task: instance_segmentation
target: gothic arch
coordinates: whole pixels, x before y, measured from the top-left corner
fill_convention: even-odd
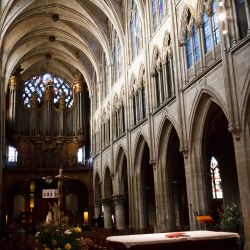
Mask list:
[[[189,121],[189,126],[188,131],[190,131],[188,135],[189,141],[191,145],[193,139],[193,135],[196,134],[197,136],[201,136],[201,134],[198,135],[198,131],[202,133],[204,123],[205,121],[206,115],[207,110],[209,109],[209,105],[213,102],[217,104],[222,110],[227,118],[228,118],[228,116],[226,110],[226,105],[222,102],[220,98],[215,95],[211,90],[207,89],[202,89],[196,97],[193,103],[194,103],[191,110],[191,115]],[[194,129],[195,124],[200,124],[199,128],[196,128],[199,130]],[[200,115],[202,119],[195,117],[198,116]],[[197,118],[198,123],[194,122]],[[206,111],[206,112],[199,112],[202,110]],[[196,131],[195,133],[193,132]]]
[[[143,63],[140,67],[138,76],[138,80],[139,84],[143,79],[144,84],[145,82],[145,67]]]
[[[180,139],[180,133],[178,129],[177,130],[177,125],[173,118],[168,115],[166,116],[165,116],[163,120],[162,120],[157,133],[156,146],[156,155],[160,155],[159,150],[160,149],[162,149],[162,144],[161,146],[162,141],[165,141],[165,138],[164,140],[162,139],[168,129],[172,130],[170,129],[173,127],[174,127]],[[180,140],[181,142],[181,139]]]
[[[167,57],[172,57],[172,48],[171,43],[172,45],[171,38],[171,34],[168,32],[166,32],[164,37],[163,44],[163,52],[162,50],[163,59]]]
[[[183,43],[184,45],[185,41],[186,28],[190,31],[193,24],[194,24],[195,18],[195,11],[193,7],[191,5],[187,4],[186,5],[183,10],[182,14],[180,15],[181,17],[179,27],[180,27],[179,32],[179,40],[182,45]]]
[[[130,78],[130,82],[131,92],[132,94],[136,92],[137,88],[137,80],[134,73],[133,73]]]
[[[104,198],[106,199],[110,199],[112,198],[113,190],[112,176],[111,176],[112,174],[110,170],[110,167],[106,165],[104,173],[103,186]]]
[[[243,126],[245,125],[247,121],[247,117],[249,109],[249,105],[250,95],[250,67],[247,73],[243,88],[242,93],[243,99],[242,97],[242,102],[240,104],[240,115],[241,123]]]
[[[158,46],[155,45],[153,51],[152,56],[151,69],[151,73],[154,73],[157,67],[157,65],[158,67],[160,63],[161,65],[161,60],[162,60],[160,52],[160,48],[159,50]]]
[[[96,196],[94,196],[95,202],[100,202],[102,198],[102,194],[101,181],[100,176],[98,172],[96,172],[94,176],[94,188],[95,186],[94,191],[95,191],[94,195]]]
[[[135,152],[132,159],[134,159],[134,167],[135,167],[134,171],[137,173],[141,172],[140,171],[140,164],[142,159],[141,159],[145,144],[147,144],[149,148],[149,146],[148,142],[145,136],[140,132],[137,136],[135,141],[134,148],[134,152]],[[150,151],[150,148],[149,149]]]
[[[119,145],[118,149],[115,156],[115,168],[114,172],[116,176],[120,179],[121,175],[121,169],[124,158],[124,157],[128,157],[127,156],[125,152],[124,146],[123,145]]]

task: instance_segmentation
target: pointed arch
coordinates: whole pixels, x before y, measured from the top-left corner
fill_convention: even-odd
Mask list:
[[[243,86],[242,93],[243,99],[242,97],[242,102],[240,104],[240,112],[241,124],[244,126],[246,123],[248,113],[249,105],[248,106],[250,99],[250,67],[247,73]]]
[[[222,110],[227,118],[228,120],[228,115],[226,109],[226,104],[221,100],[223,99],[217,96],[209,89],[202,89],[196,97],[194,101],[194,105],[193,105],[190,113],[193,114],[190,116],[189,123],[190,127],[189,127],[188,131],[190,131],[188,135],[190,145],[190,147],[193,139],[192,138],[194,134],[197,134],[198,130],[201,134],[202,133],[205,120],[206,116],[206,111],[208,110],[209,106],[212,102],[216,103]],[[198,120],[197,124],[195,121],[197,119],[197,116],[201,116]],[[198,124],[199,124],[197,130],[193,128]]]
[[[119,179],[121,176],[121,169],[124,158],[125,157],[127,158],[125,151],[124,146],[120,144],[116,153],[115,158],[115,168],[114,172],[117,177],[117,174]]]
[[[112,198],[113,190],[113,186],[111,173],[110,168],[108,165],[106,165],[104,173],[103,186],[104,198],[106,199],[110,199]]]
[[[186,4],[181,15],[180,23],[179,28],[180,26],[179,33],[179,39],[181,44],[185,44],[186,30],[187,28],[190,32],[192,30],[191,27],[193,26],[195,19],[195,11],[193,7],[191,5],[187,4]]]
[[[144,148],[144,147],[147,143],[149,150],[150,150],[149,144],[147,139],[145,135],[143,135],[140,131],[137,136],[135,141],[134,152],[135,152],[132,159],[134,159],[135,172],[137,172],[137,174],[140,170],[140,163],[142,159],[141,159]]]
[[[102,198],[101,180],[100,176],[98,172],[96,172],[94,176],[94,189],[95,193],[94,194],[94,198],[95,202],[100,202]]]
[[[170,131],[173,127],[175,129],[177,133],[179,138],[180,138],[180,142],[181,140],[182,142],[180,134],[181,136],[181,134],[178,128],[175,120],[171,117],[167,115],[162,120],[157,133],[156,146],[156,155],[160,155],[159,149],[161,149],[163,145],[161,143],[166,140],[166,139],[163,135],[170,129]],[[165,138],[163,139],[162,139],[163,137]]]

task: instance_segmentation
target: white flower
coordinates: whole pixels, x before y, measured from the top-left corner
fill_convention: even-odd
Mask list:
[[[38,237],[40,233],[39,230],[35,235],[35,237]]]
[[[67,235],[71,235],[72,233],[72,231],[68,229],[68,231],[67,229],[64,233]]]

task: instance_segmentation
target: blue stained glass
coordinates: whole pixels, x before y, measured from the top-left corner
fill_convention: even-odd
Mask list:
[[[199,41],[199,37],[198,30],[194,24],[193,26],[193,36],[194,52],[194,62],[195,62],[199,61],[200,57],[200,50]]]
[[[48,80],[51,80],[52,82],[54,93],[54,103],[58,101],[64,89],[64,91],[66,91],[69,98],[67,102],[66,100],[66,106],[71,108],[72,104],[71,103],[73,99],[72,91],[70,91],[70,86],[65,82],[61,80],[61,79],[54,75],[46,73],[46,74],[33,77],[32,79],[25,82],[25,86],[23,96],[24,104],[29,107],[30,107],[30,100],[32,93],[36,91],[38,95],[38,101],[41,102],[43,92],[45,91],[45,87],[44,87],[47,83]],[[59,81],[61,84],[58,85]]]
[[[220,40],[219,29],[218,21],[217,16],[217,7],[216,2],[217,1],[213,0],[212,7],[213,14],[212,19],[213,35],[214,44],[218,44]]]
[[[187,66],[188,70],[192,65],[193,63],[192,52],[192,47],[191,40],[188,34],[188,32],[186,32],[186,38],[185,42],[186,54]]]
[[[157,20],[157,5],[156,1],[157,2],[156,0],[152,0],[152,12],[153,26],[153,31],[156,31],[158,25]]]
[[[136,6],[135,19],[135,34],[136,50],[136,54],[137,56],[140,48],[140,37],[141,35],[140,30],[139,17],[137,8]]]
[[[136,36],[135,31],[135,23],[134,16],[132,16],[130,22],[130,30],[131,40],[132,56],[132,61],[135,57],[136,53],[136,49],[135,34]]]
[[[134,5],[135,1],[133,0],[132,1],[132,5],[131,3],[133,9]]]
[[[159,11],[160,21],[161,23],[164,17],[164,5],[163,0],[160,0],[159,3]]]
[[[210,21],[208,17],[205,12],[204,10],[203,15],[203,36],[204,40],[205,52],[206,53],[210,51],[212,47],[211,34]]]

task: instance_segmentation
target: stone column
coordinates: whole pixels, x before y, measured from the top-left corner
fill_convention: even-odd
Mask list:
[[[125,218],[124,201],[124,195],[116,195],[118,196],[113,196],[113,199],[115,207],[115,212],[116,224],[116,228],[119,230],[125,229]]]
[[[111,214],[112,216],[111,205],[111,200],[109,199],[106,199],[102,200],[102,201],[104,208],[104,227],[105,229],[109,229],[112,228],[112,219]]]
[[[20,105],[21,87],[22,80],[21,77],[21,73],[22,69],[21,66],[18,66],[15,70],[10,79],[9,90],[10,88],[9,96],[10,96],[8,105],[9,105],[7,116],[8,125],[12,132],[17,131],[19,126],[18,125],[18,114],[20,109]]]
[[[249,208],[250,200],[250,195],[249,191],[250,187],[250,167],[249,169],[250,163],[250,138],[247,134],[243,136],[239,139],[234,139],[234,144],[236,161],[239,186],[240,195],[241,199],[241,207],[243,219],[244,232],[245,236],[244,243],[244,248],[245,250],[249,250],[250,248],[250,206]]]
[[[38,100],[37,93],[36,91],[32,93],[31,99],[30,116],[30,135],[36,135],[38,130],[37,125],[38,118],[37,115],[38,103],[37,98]]]
[[[99,215],[100,215],[102,211],[101,206],[102,205],[101,202],[95,202],[94,207],[94,215],[96,219]]]
[[[53,82],[49,80],[46,84],[45,88],[44,97],[44,131],[44,135],[51,135],[52,133],[52,125],[53,127],[52,121],[53,103],[53,98],[54,94],[53,89]]]
[[[66,94],[63,92],[59,100],[59,136],[63,136],[64,134],[64,124],[65,108],[65,102]]]
[[[74,77],[74,82],[75,102],[76,102],[75,109],[75,115],[74,120],[75,128],[74,126],[75,134],[78,135],[82,135],[83,133],[83,124],[84,116],[83,118],[84,112],[83,113],[82,110],[83,104],[82,106],[83,100],[83,78],[82,74],[78,71],[76,75]]]

